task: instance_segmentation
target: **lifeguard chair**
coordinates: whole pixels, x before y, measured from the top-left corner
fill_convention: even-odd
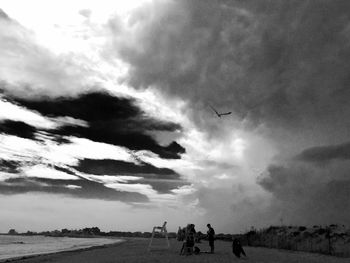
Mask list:
[[[170,248],[170,244],[169,242],[168,235],[166,227],[167,222],[165,221],[163,225],[164,226],[154,226],[153,229],[151,239],[148,247],[148,251],[150,251],[152,249],[152,244],[154,238],[156,233],[160,233],[159,234],[164,236],[166,240],[167,245],[166,247],[162,247],[156,246],[158,247],[153,247],[154,248],[166,248],[166,249]]]

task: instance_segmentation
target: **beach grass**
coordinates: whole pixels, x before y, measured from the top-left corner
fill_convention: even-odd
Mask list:
[[[240,262],[240,261],[258,263],[272,263],[276,262],[297,263],[342,263],[349,262],[349,259],[312,253],[299,252],[255,247],[244,247],[248,257],[247,259],[239,259],[234,256],[231,251],[231,243],[223,241],[215,241],[215,254],[210,254],[202,253],[198,255],[188,255],[190,256],[179,255],[182,243],[173,239],[169,240],[171,245],[170,249],[162,248],[153,249],[149,252],[147,251],[149,239],[139,238],[126,238],[123,243],[102,246],[85,249],[36,256],[24,257],[19,259],[7,261],[7,262],[36,263],[50,262],[51,263],[74,263],[78,262],[91,263],[153,263],[157,262],[164,263],[176,263],[180,262],[203,263]],[[208,243],[204,241],[196,245],[203,251],[209,250]]]

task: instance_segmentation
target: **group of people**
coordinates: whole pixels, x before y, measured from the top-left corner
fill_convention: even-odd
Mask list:
[[[194,244],[200,242],[200,237],[197,235],[194,224],[189,224],[184,228],[179,227],[178,234],[178,241],[184,241],[179,255],[184,255],[197,254],[202,253],[199,248]],[[215,232],[211,224],[207,224],[207,228],[208,228],[206,237],[207,237],[209,243],[210,251],[202,252],[203,253],[208,253],[213,254],[215,249],[214,240],[215,242]],[[237,239],[233,239],[232,246],[232,251],[239,259],[241,255],[246,256],[245,252],[239,240]]]
[[[199,243],[200,242],[200,238],[197,234],[194,224],[189,224],[184,228],[179,227],[178,233],[177,238],[178,236],[178,241],[183,241],[183,244],[181,249],[180,254],[186,254],[186,255],[194,253],[195,254],[199,254],[200,252],[199,248],[195,247],[195,243]],[[209,242],[210,250],[211,251],[206,253],[214,253],[214,246],[215,232],[213,228],[212,228],[210,224],[207,224],[208,229],[207,233],[207,237]]]

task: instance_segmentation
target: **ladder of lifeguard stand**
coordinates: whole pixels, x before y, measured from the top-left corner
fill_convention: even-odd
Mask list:
[[[148,247],[148,251],[150,251],[152,247],[153,238],[154,238],[157,229],[161,231],[159,233],[164,235],[165,238],[167,243],[167,248],[166,246],[167,250],[170,246],[170,245],[167,232],[166,226],[167,222],[164,222],[163,226],[159,227],[161,226],[154,226],[153,229],[151,239]],[[164,247],[156,247],[159,248],[166,248]]]

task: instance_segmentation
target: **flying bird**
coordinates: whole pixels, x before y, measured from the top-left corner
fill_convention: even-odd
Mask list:
[[[210,107],[220,119],[221,117],[221,116],[225,115],[229,115],[233,112],[218,113],[215,109],[216,108],[214,108],[210,105],[209,104]]]

